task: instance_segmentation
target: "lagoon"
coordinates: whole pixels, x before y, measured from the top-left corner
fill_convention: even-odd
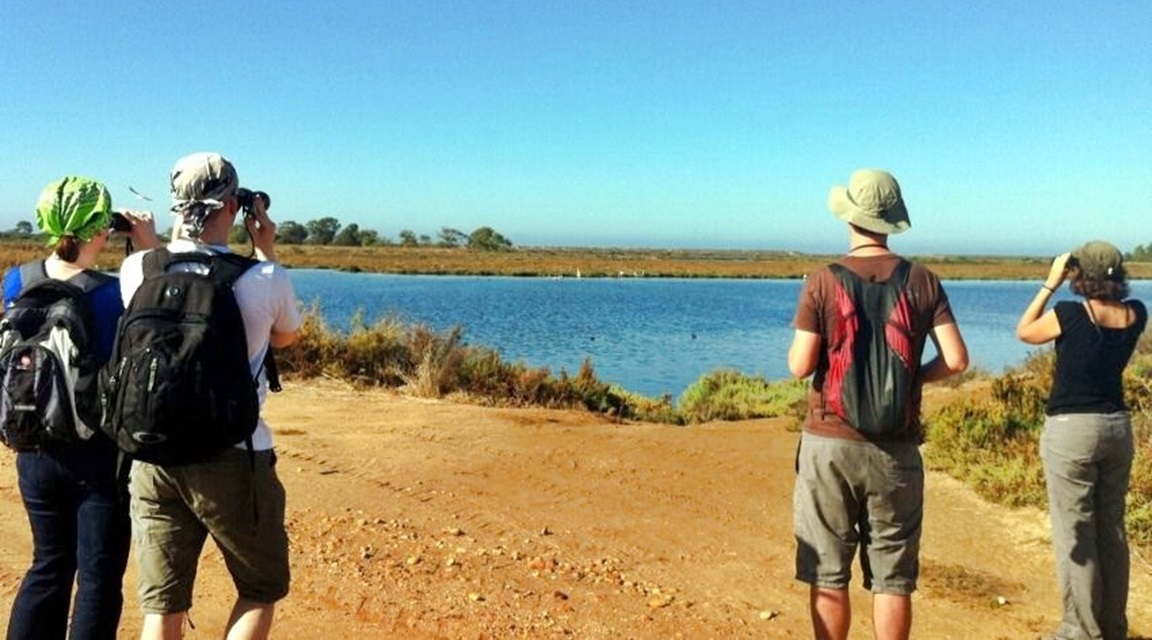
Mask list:
[[[291,272],[298,297],[307,304],[317,303],[326,322],[334,329],[345,331],[358,311],[368,323],[390,315],[442,331],[460,324],[466,342],[498,349],[503,359],[575,373],[586,358],[590,358],[599,378],[653,398],[667,393],[675,397],[705,373],[724,368],[773,379],[787,378],[786,351],[793,335],[790,323],[802,282],[798,280],[599,278],[523,278],[480,276],[424,276],[357,273],[297,268]],[[945,288],[970,351],[972,365],[995,374],[1022,361],[1033,348],[1014,339],[1016,319],[1040,285],[1037,281],[945,281]],[[1152,296],[1152,281],[1133,281],[1132,296],[1148,301]],[[1073,299],[1064,287],[1054,299]],[[930,341],[924,359],[933,351]]]

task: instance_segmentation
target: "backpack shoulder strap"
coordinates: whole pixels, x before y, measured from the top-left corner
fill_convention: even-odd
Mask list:
[[[160,247],[144,253],[142,257],[141,265],[143,277],[146,279],[152,277],[160,276],[166,273],[168,267],[172,262],[173,254],[165,247]]]
[[[841,280],[850,279],[855,280],[859,280],[859,276],[845,265],[835,262],[827,264],[827,268],[831,271],[831,273]]]
[[[899,285],[901,289],[905,287],[909,279],[912,267],[912,263],[904,258],[900,258],[889,279],[889,280]]]
[[[891,283],[899,285],[900,289],[906,285],[910,275],[912,264],[908,259],[900,257],[898,263],[885,283]],[[830,271],[842,282],[846,284],[856,282],[862,282],[860,276],[850,269],[839,263],[831,263],[827,265]]]
[[[110,282],[115,280],[115,277],[95,270],[86,269],[70,278],[66,282],[75,286],[85,293],[90,292]]]
[[[166,248],[159,248],[145,254],[143,258],[143,271],[146,278],[166,273],[173,263],[190,262],[198,263],[208,268],[208,276],[214,283],[231,285],[248,269],[259,262],[233,253],[208,253],[196,251],[174,253]]]
[[[210,270],[209,275],[217,284],[230,286],[250,268],[258,264],[257,260],[231,253],[220,253],[210,255]]]
[[[231,287],[239,277],[243,275],[247,270],[257,265],[260,261],[236,254],[228,253],[212,254],[212,268],[209,275],[217,284]],[[272,348],[270,344],[265,353],[262,366],[270,391],[275,393],[282,391],[278,368]]]
[[[21,293],[36,284],[49,279],[44,260],[35,260],[19,264],[19,270],[21,281]]]
[[[85,269],[66,280],[59,281],[77,288],[81,292],[85,294],[115,279],[115,277],[92,269]],[[21,281],[21,293],[36,285],[51,279],[47,272],[46,265],[44,260],[25,262],[19,266]]]

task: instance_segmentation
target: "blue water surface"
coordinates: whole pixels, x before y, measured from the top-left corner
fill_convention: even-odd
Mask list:
[[[442,330],[461,325],[466,342],[496,348],[504,359],[573,373],[590,357],[599,378],[648,396],[677,395],[704,374],[724,367],[772,379],[787,378],[786,353],[793,331],[790,324],[801,285],[799,280],[592,278],[525,278],[478,276],[413,276],[298,269],[291,271],[298,297],[308,304],[317,303],[330,327],[345,331],[358,311],[367,322],[391,315]],[[1014,335],[1016,321],[1039,285],[1039,281],[945,281],[945,285],[974,366],[996,373],[1023,360],[1032,347],[1019,342]],[[1152,281],[1132,282],[1132,296],[1147,300],[1152,296]],[[1070,299],[1065,288],[1055,298]]]

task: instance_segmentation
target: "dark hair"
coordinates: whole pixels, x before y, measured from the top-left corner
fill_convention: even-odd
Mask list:
[[[63,236],[54,248],[54,252],[57,257],[66,262],[74,262],[78,259],[80,251],[80,242],[73,236]]]
[[[1126,271],[1123,266],[1117,266],[1109,278],[1099,278],[1087,275],[1081,269],[1074,269],[1070,275],[1069,289],[1074,293],[1088,299],[1101,299],[1119,301],[1126,299],[1129,294],[1129,288]]]

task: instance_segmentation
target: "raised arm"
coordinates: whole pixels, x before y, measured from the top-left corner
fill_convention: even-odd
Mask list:
[[[1064,253],[1054,259],[1045,282],[1038,290],[1018,321],[1016,332],[1018,339],[1029,344],[1043,344],[1053,340],[1062,333],[1054,310],[1044,311],[1048,301],[1057,288],[1062,284],[1066,276],[1066,269],[1070,253]]]

